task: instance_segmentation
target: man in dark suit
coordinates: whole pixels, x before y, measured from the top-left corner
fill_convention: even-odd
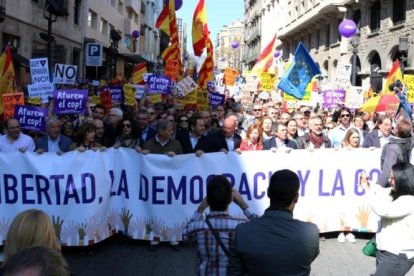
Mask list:
[[[140,135],[139,134],[140,143],[140,147],[143,147],[144,143],[152,139],[156,134],[157,133],[155,129],[149,125],[149,115],[147,111],[145,110],[139,110],[136,118],[137,120],[137,124],[139,129]]]
[[[221,130],[217,132],[211,133],[207,136],[207,152],[226,152],[233,151],[240,147],[240,144],[242,139],[240,135],[236,133],[237,121],[233,117],[229,117],[224,120]]]
[[[270,199],[270,205],[262,217],[256,219],[249,222],[240,224],[236,227],[235,242],[231,244],[229,261],[227,269],[227,275],[310,275],[311,263],[315,260],[319,253],[319,238],[318,229],[316,225],[312,223],[299,221],[293,218],[293,212],[295,205],[298,201],[300,184],[298,176],[290,170],[285,169],[275,172],[271,177],[269,186],[267,190],[267,194]]]
[[[264,141],[263,145],[263,149],[265,150],[269,150],[276,151],[277,148],[285,148],[298,149],[298,146],[296,142],[292,140],[288,139],[288,135],[286,126],[282,124],[279,123],[275,125],[275,136],[269,139]]]
[[[176,138],[180,143],[183,149],[183,154],[191,153],[195,153],[199,157],[203,152],[207,151],[207,138],[203,134],[205,129],[204,124],[204,118],[194,116],[189,119],[189,131],[182,131],[177,133]]]
[[[386,115],[383,115],[378,117],[377,123],[378,129],[374,129],[366,135],[364,139],[363,146],[365,148],[375,147],[376,148],[383,148],[384,145],[387,144],[391,136],[392,125],[392,121],[390,117]]]
[[[40,138],[35,142],[35,151],[40,154],[44,152],[56,152],[57,154],[61,154],[69,151],[69,147],[73,142],[70,138],[64,135],[60,134],[61,128],[61,124],[60,120],[56,117],[50,117],[47,121],[46,125],[47,129],[47,135]]]

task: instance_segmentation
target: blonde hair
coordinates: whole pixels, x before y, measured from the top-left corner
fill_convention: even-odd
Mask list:
[[[6,260],[22,249],[34,246],[41,246],[50,248],[60,253],[60,246],[57,239],[53,225],[47,214],[40,210],[33,209],[29,209],[18,214],[13,220],[8,231],[4,248],[4,260]]]

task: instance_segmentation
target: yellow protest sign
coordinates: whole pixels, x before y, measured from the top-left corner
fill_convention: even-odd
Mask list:
[[[96,105],[96,104],[100,104],[101,102],[101,100],[99,96],[97,95],[93,95],[89,97],[89,100],[88,98],[89,103]]]
[[[284,93],[284,101],[294,102],[298,102],[299,100],[296,98],[292,96],[287,94],[288,93]],[[311,93],[313,92],[309,91],[305,91],[304,97],[303,97],[301,101],[303,101],[307,102],[311,101]]]
[[[235,69],[230,68],[226,68],[224,72],[224,84],[230,86],[234,86],[236,81],[237,76],[239,75],[238,71]]]
[[[148,95],[150,96],[151,103],[155,104],[156,103],[162,102],[162,98],[161,94],[157,93],[153,94]]]
[[[134,106],[136,103],[135,99],[136,91],[136,87],[129,84],[125,84],[123,87],[124,95],[125,99],[124,104],[130,106]]]
[[[404,76],[404,82],[407,88],[407,98],[408,102],[413,103],[414,103],[414,75],[410,75],[406,74]]]
[[[42,102],[41,98],[39,97],[28,97],[27,102],[29,104],[36,105],[40,106]]]
[[[198,89],[196,92],[197,96],[197,103],[200,111],[206,111],[210,110],[210,108],[208,98],[208,92],[205,90]]]
[[[21,91],[21,93],[12,93],[4,94],[2,95],[3,99],[3,103],[4,119],[5,120],[13,117],[15,105],[23,105],[25,104],[24,99],[24,95]]]
[[[273,91],[276,79],[276,76],[277,75],[266,72],[262,72],[259,77],[260,81],[260,87],[259,89],[263,91]]]
[[[183,97],[182,100],[183,104],[186,105],[191,104],[189,105],[193,104],[196,104],[197,102],[197,93],[193,93],[195,92],[193,91]]]

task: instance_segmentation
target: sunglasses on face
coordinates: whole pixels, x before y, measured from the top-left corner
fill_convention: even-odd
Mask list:
[[[183,123],[188,123],[188,120],[181,120],[178,122]]]
[[[340,118],[341,117],[342,118],[346,117],[350,117],[350,114],[341,114]]]
[[[253,111],[258,112],[256,111],[261,111],[261,109],[253,109]]]
[[[122,126],[125,128],[131,128],[131,124],[123,124]]]

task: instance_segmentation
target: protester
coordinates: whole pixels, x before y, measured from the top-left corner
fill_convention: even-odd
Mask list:
[[[217,113],[217,119],[220,127],[224,126],[223,125],[224,120],[225,116],[225,107],[222,105],[217,105],[215,109]]]
[[[144,143],[152,139],[156,134],[156,130],[149,125],[149,116],[147,111],[145,110],[139,110],[137,116],[137,123],[139,131],[140,146],[141,148],[144,144]]]
[[[236,133],[236,129],[237,123],[235,119],[228,116],[224,121],[222,129],[213,133],[210,133],[207,137],[207,152],[226,152],[233,151],[240,147],[240,144],[242,139],[240,135]]]
[[[362,147],[364,140],[365,137],[368,132],[367,130],[367,126],[364,120],[362,115],[355,115],[353,119],[353,126],[359,131],[360,137],[360,146]]]
[[[61,133],[62,134],[69,138],[73,141],[74,140],[76,135],[76,131],[74,126],[72,122],[72,121],[69,120],[62,122]],[[63,121],[61,120],[60,120],[61,122]]]
[[[81,125],[78,130],[77,133],[74,144],[73,142],[69,148],[72,152],[72,150],[77,150],[81,152],[85,151],[86,150],[93,150],[95,151],[99,149],[103,149],[102,146],[95,141],[96,133],[96,128],[94,124],[87,122]]]
[[[189,119],[189,131],[185,132],[179,132],[176,138],[182,146],[184,154],[191,153],[196,153],[196,156],[201,156],[201,154],[207,151],[207,139],[204,135],[204,121],[201,117],[194,116]]]
[[[296,143],[288,138],[288,135],[287,131],[286,126],[283,125],[279,123],[280,124],[275,124],[274,128],[275,130],[274,136],[270,139],[263,142],[263,149],[266,150],[271,150],[275,152],[278,148],[282,148],[297,149],[298,147]]]
[[[21,250],[15,254],[6,262],[2,268],[4,276],[25,276],[23,275],[32,276],[67,276],[71,275],[68,265],[66,261],[61,254],[50,248],[39,246],[35,246],[33,247],[29,247]]]
[[[409,162],[411,152],[414,147],[414,142],[412,138],[411,131],[412,127],[410,122],[402,118],[397,124],[395,131],[396,137],[392,136],[382,149],[381,158],[381,176],[379,180],[379,184],[384,187],[388,187],[390,185],[389,180],[391,168],[395,163],[400,162]]]
[[[211,113],[208,111],[203,111],[201,112],[200,113],[200,119],[201,117],[204,121],[205,128],[204,135],[207,135],[211,133],[217,132],[217,130],[212,128],[211,123],[212,125],[212,120]]]
[[[263,115],[263,107],[261,104],[255,103],[254,103],[252,108],[253,114],[252,116],[249,116],[244,120],[242,125],[243,129],[247,130],[250,125],[255,124],[262,119]]]
[[[73,142],[71,139],[61,134],[60,135],[61,129],[61,124],[60,120],[56,117],[50,117],[46,123],[46,127],[47,135],[44,136],[38,139],[35,144],[35,151],[40,154],[44,152],[54,152],[59,155],[68,151],[70,146]]]
[[[123,111],[119,108],[111,108],[107,116],[107,126],[105,129],[105,134],[110,140],[112,145],[113,144],[114,144],[115,139],[117,136],[117,132],[118,126],[123,117]]]
[[[348,149],[359,148],[360,146],[360,133],[356,128],[352,127],[348,129],[342,142],[342,147]]]
[[[96,143],[100,144],[100,145],[109,148],[107,147],[112,147],[111,141],[110,140],[105,134],[105,126],[103,121],[99,119],[95,119],[91,122],[95,125],[95,139]]]
[[[351,113],[349,109],[347,108],[341,108],[338,112],[339,117],[339,121],[337,127],[336,127],[330,131],[328,137],[330,140],[333,148],[337,148],[341,147],[341,144],[345,136],[346,132],[350,126],[351,118]]]
[[[247,130],[246,135],[246,139],[242,139],[239,149],[242,151],[252,151],[261,150],[263,149],[262,138],[262,130],[260,126],[256,124],[252,124]]]
[[[231,184],[226,177],[219,175],[214,175],[207,184],[207,195],[200,204],[191,219],[187,224],[183,233],[183,239],[197,243],[198,257],[196,268],[197,275],[226,275],[228,256],[227,252],[234,238],[234,230],[238,224],[249,221],[247,220],[256,217],[249,209],[248,206],[241,196],[236,190],[232,190]],[[228,208],[232,201],[242,209],[246,218],[236,218],[228,214]],[[202,213],[210,206],[210,213],[204,218]],[[218,239],[222,240],[219,243]]]
[[[115,139],[114,148],[124,147],[125,148],[130,148],[134,149],[139,146],[139,137],[138,128],[136,124],[135,120],[132,119],[127,117],[124,117],[118,126],[117,132],[119,133],[119,136]]]
[[[367,200],[375,214],[380,217],[381,221],[376,236],[376,245],[377,249],[376,258],[376,270],[374,275],[390,275],[401,276],[406,275],[414,263],[414,166],[406,162],[398,162],[392,166],[389,175],[389,179],[390,187],[386,188],[376,184],[370,185],[367,174],[364,171],[361,175],[360,185],[364,188]]]
[[[291,115],[287,112],[283,112],[280,116],[279,122],[285,125],[291,118]]]
[[[42,246],[50,248],[57,252],[60,252],[60,246],[52,223],[47,214],[40,210],[30,209],[18,214],[13,220],[7,233],[3,252],[4,256],[4,261],[6,262],[15,254],[22,249],[33,246]]]
[[[298,176],[290,170],[285,169],[277,171],[272,175],[267,191],[267,195],[270,199],[270,205],[262,217],[255,219],[250,222],[240,224],[236,227],[235,242],[231,244],[229,261],[226,275],[310,275],[311,264],[319,254],[319,235],[317,226],[312,223],[299,221],[293,218],[293,211],[299,199],[299,192],[300,184]]]
[[[293,118],[294,119],[296,120],[297,126],[297,136],[300,137],[306,135],[304,134],[309,132],[309,130],[307,127],[307,119],[304,115],[303,112],[298,111],[294,113]]]
[[[309,126],[310,132],[305,134],[304,136],[298,138],[298,147],[301,149],[308,149],[331,148],[331,143],[328,137],[323,134],[322,125],[322,118],[319,116],[314,116],[310,118],[309,122]]]
[[[298,132],[297,122],[295,119],[291,119],[285,124],[286,126],[288,135],[288,139],[289,139],[293,141],[297,144],[298,144],[298,137],[299,139]]]
[[[383,115],[379,116],[376,122],[376,127],[370,132],[366,135],[364,140],[363,147],[366,148],[374,147],[379,148],[383,148],[385,144],[387,144],[389,141],[391,137],[392,132],[392,121],[390,117],[386,115]]]
[[[20,124],[19,121],[13,118],[8,118],[5,123],[5,128],[6,134],[0,136],[0,152],[11,152],[15,151],[26,152],[26,151],[33,152],[35,148],[35,144],[33,140],[30,136],[25,134],[21,132]]]
[[[106,111],[105,107],[101,104],[98,104],[94,106],[92,110],[92,119],[95,119],[104,120],[106,112]]]
[[[273,133],[272,132],[273,128],[273,124],[274,124],[271,118],[269,117],[264,117],[262,121],[261,120],[262,137],[262,141],[267,140],[273,137]]]
[[[178,117],[177,124],[177,133],[182,132],[180,131],[188,132],[189,128],[189,119],[186,115],[182,115]]]

